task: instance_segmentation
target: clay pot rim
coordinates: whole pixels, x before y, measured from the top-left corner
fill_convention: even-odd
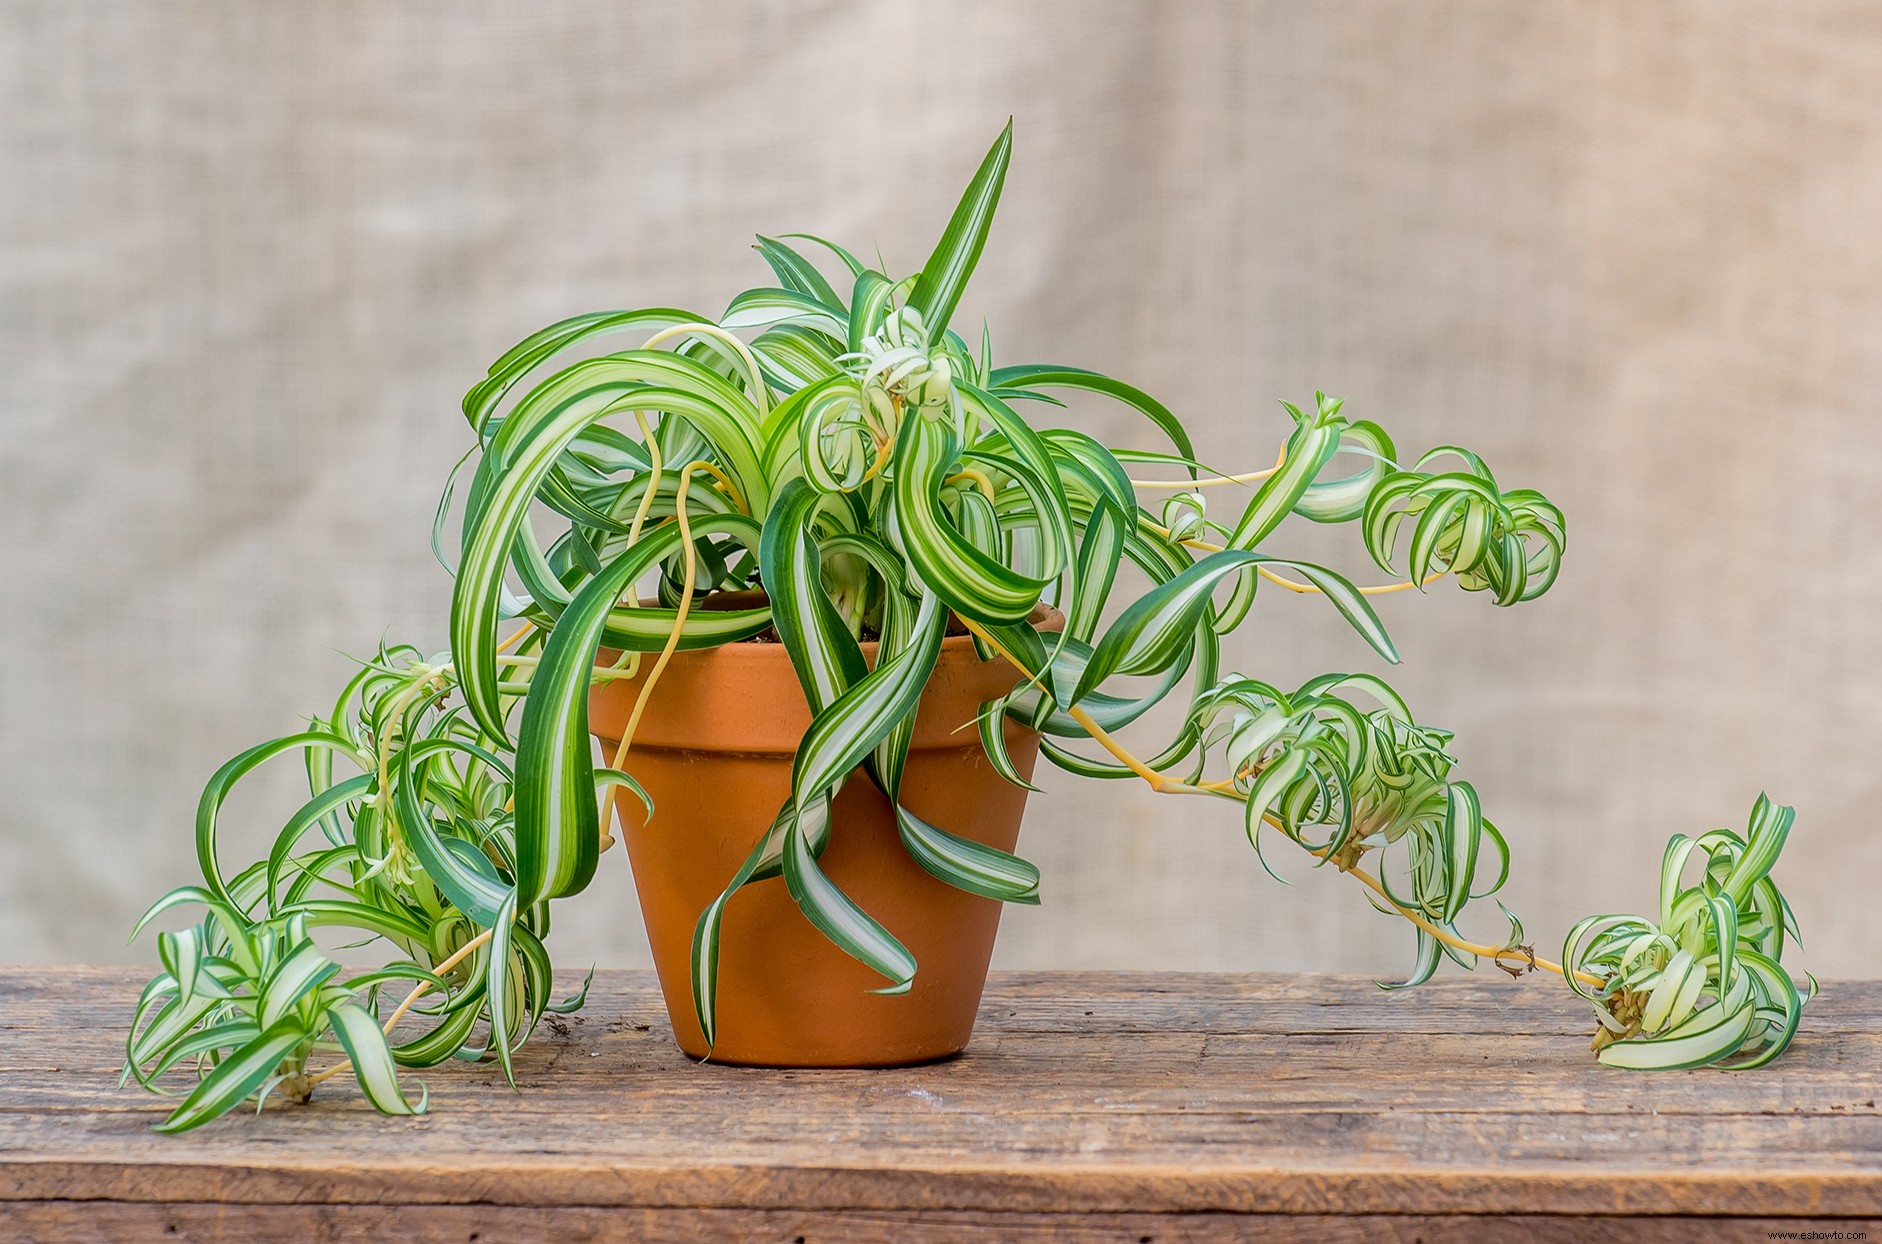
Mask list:
[[[788,654],[782,642],[753,642],[749,640],[739,640],[708,647],[675,651],[674,659],[712,655],[715,660],[753,662],[783,658],[788,660]],[[1047,632],[1061,632],[1067,623],[1064,614],[1055,607],[1042,601],[1037,604],[1027,618],[1037,629]],[[942,641],[940,660],[970,649],[975,639],[972,635],[946,636]],[[873,660],[879,651],[880,640],[858,640],[858,645],[873,669]]]

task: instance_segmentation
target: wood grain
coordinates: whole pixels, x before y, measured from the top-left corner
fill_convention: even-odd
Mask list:
[[[1327,1241],[1340,1244],[1537,1244],[1625,1240],[1630,1244],[1671,1244],[1688,1241],[1766,1241],[1778,1232],[1843,1232],[1842,1239],[1882,1239],[1882,1219],[1821,1219],[1510,1215],[1256,1215],[1221,1213],[1084,1215],[951,1211],[818,1211],[452,1206],[235,1206],[206,1203],[132,1206],[67,1201],[10,1207],[0,1219],[0,1244],[111,1244],[125,1240],[159,1240],[169,1244],[240,1244],[279,1239],[305,1244],[344,1244],[369,1239],[415,1244],[671,1244],[702,1240],[735,1244],[818,1244],[835,1239],[860,1244],[936,1244],[967,1240],[982,1244],[1197,1244],[1250,1241]]]
[[[1798,1042],[1777,1065],[1751,1072],[1624,1073],[1598,1068],[1587,1053],[1587,1009],[1551,980],[1448,976],[1407,994],[1384,994],[1360,977],[996,973],[967,1054],[942,1064],[888,1071],[769,1071],[693,1064],[676,1051],[650,974],[598,974],[587,1009],[557,1030],[545,1027],[518,1059],[519,1094],[487,1067],[456,1065],[426,1072],[433,1113],[417,1120],[384,1120],[336,1079],[309,1106],[274,1105],[171,1139],[148,1132],[167,1103],[115,1085],[124,1025],[141,978],[122,969],[0,968],[0,1240],[129,1238],[502,1240],[542,1238],[551,1219],[558,1239],[1191,1239],[1571,1239],[1627,1230],[1638,1239],[1763,1238],[1768,1230],[1861,1230],[1882,1212],[1882,983],[1831,984],[1810,1007]]]

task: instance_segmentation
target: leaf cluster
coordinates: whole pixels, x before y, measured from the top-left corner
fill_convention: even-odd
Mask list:
[[[404,647],[383,649],[347,684],[328,718],[312,720],[307,730],[250,748],[221,767],[204,790],[197,815],[197,849],[205,882],[175,889],[154,904],[138,926],[181,906],[201,906],[201,922],[157,937],[164,972],[143,991],[128,1039],[125,1075],[154,1090],[171,1066],[192,1065],[202,1079],[159,1130],[193,1128],[253,1096],[259,1106],[275,1090],[303,1101],[322,1076],[309,1070],[309,1057],[324,1053],[344,1061],[371,1103],[388,1114],[422,1112],[399,1088],[397,1068],[423,1068],[452,1059],[495,1059],[510,1074],[510,1056],[548,1009],[570,1009],[581,997],[552,1006],[547,904],[518,908],[514,887],[531,845],[516,836],[511,766],[448,699],[455,684],[449,665]],[[300,761],[311,793],[278,831],[268,855],[226,878],[218,860],[222,807],[244,777],[278,758]],[[395,957],[387,966],[341,979],[341,968],[313,940],[322,928],[388,947]],[[413,991],[407,1005],[424,1030],[395,1044],[380,1018],[382,995],[393,985]]]
[[[1759,795],[1744,836],[1721,828],[1695,837],[1672,835],[1663,858],[1657,919],[1615,914],[1588,917],[1572,928],[1565,942],[1564,964],[1599,979],[1594,985],[1573,974],[1569,982],[1592,1003],[1600,1025],[1593,1045],[1603,1065],[1635,1069],[1667,1069],[1715,1064],[1743,1069],[1764,1065],[1787,1049],[1798,1028],[1805,996],[1780,963],[1787,936],[1796,938],[1796,924],[1789,904],[1769,874],[1793,825],[1794,811]],[[1697,883],[1687,886],[1682,879],[1693,862],[1699,863]]]

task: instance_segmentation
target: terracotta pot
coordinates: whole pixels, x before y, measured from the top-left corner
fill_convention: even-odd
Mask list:
[[[954,889],[917,866],[901,845],[890,805],[859,767],[833,803],[831,841],[819,864],[831,880],[886,926],[915,956],[919,967],[910,991],[897,997],[873,993],[885,980],[831,945],[800,913],[780,877],[747,886],[728,903],[722,926],[716,1062],[787,1067],[894,1066],[939,1059],[961,1051],[971,1034],[1001,913],[1001,903]],[[620,791],[617,804],[653,955],[678,1044],[689,1056],[708,1057],[691,994],[690,957],[696,921],[730,879],[790,794],[793,756],[812,715],[782,644],[749,641],[674,655],[653,690],[625,764],[656,805],[650,821],[636,796]],[[1027,792],[996,774],[973,726],[980,704],[1011,690],[1021,675],[1005,661],[982,662],[968,637],[949,637],[921,702],[902,788],[903,805],[937,827],[1004,850],[1014,850]],[[611,757],[652,660],[646,659],[641,677],[598,685],[590,696],[591,727]],[[1007,748],[1018,771],[1030,779],[1038,749],[1037,734],[1008,721]],[[864,643],[865,658],[873,667],[877,645]],[[1055,611],[1040,626],[1063,625]]]

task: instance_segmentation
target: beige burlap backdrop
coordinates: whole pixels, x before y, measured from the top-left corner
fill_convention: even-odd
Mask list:
[[[322,708],[380,635],[442,648],[448,580],[427,549],[432,505],[467,436],[456,399],[521,334],[579,310],[662,303],[712,312],[765,272],[746,246],[757,231],[813,230],[916,266],[972,167],[1009,113],[1017,118],[1015,166],[964,320],[990,319],[999,358],[1098,366],[1157,392],[1190,422],[1209,461],[1262,466],[1287,426],[1274,400],[1335,392],[1413,451],[1452,440],[1480,450],[1506,483],[1544,488],[1570,515],[1566,572],[1548,599],[1508,611],[1450,588],[1382,603],[1407,664],[1393,676],[1422,716],[1457,730],[1456,751],[1515,850],[1508,900],[1548,949],[1580,913],[1648,904],[1665,835],[1740,823],[1761,787],[1801,810],[1782,870],[1819,974],[1871,974],[1882,939],[1864,916],[1882,853],[1874,822],[1882,679],[1872,661],[1882,462],[1882,10],[1865,3],[1088,4],[291,4],[0,3],[0,961],[149,958],[123,938],[146,901],[193,876],[192,815],[201,783],[222,759]],[[1403,971],[1411,940],[1350,882],[1275,850],[1291,888],[1262,875],[1233,809],[1048,775],[1021,844],[1045,869],[1044,906],[1008,912],[998,958],[1007,965]],[[1286,684],[1327,668],[1379,668],[1323,603],[1265,593],[1229,664]],[[556,921],[564,962],[644,963],[628,868],[618,851]],[[1307,529],[1274,542],[1372,575],[1350,530]],[[231,811],[258,848],[294,787],[287,773]],[[1067,418],[1127,443],[1155,443],[1121,410],[1081,404]]]

